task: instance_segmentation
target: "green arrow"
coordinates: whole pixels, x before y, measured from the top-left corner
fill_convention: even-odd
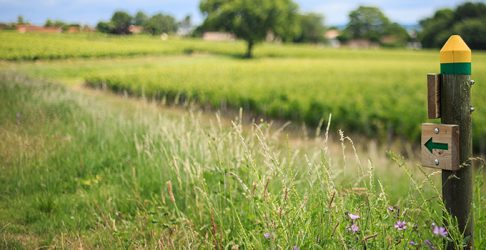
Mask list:
[[[431,140],[433,139],[431,138],[424,144],[427,149],[432,153],[432,150],[435,149],[444,150],[448,150],[448,144],[444,143],[435,143]]]

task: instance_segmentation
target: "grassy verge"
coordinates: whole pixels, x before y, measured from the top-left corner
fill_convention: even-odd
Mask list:
[[[388,154],[395,164],[388,166],[375,166],[371,160],[330,155],[324,138],[319,138],[321,147],[303,151],[275,138],[267,124],[254,125],[251,130],[244,130],[237,121],[230,128],[215,121],[203,124],[197,115],[170,116],[162,113],[155,107],[148,105],[140,107],[74,93],[58,86],[14,75],[1,74],[0,80],[0,117],[0,186],[0,247],[5,248],[37,247],[134,248],[275,248],[327,249],[356,248],[406,248],[412,240],[425,248],[429,242],[439,247],[444,238],[433,235],[431,223],[442,225],[443,218],[439,192],[434,184],[437,172],[422,172],[419,168],[405,164],[398,155]],[[481,210],[486,204],[481,195],[481,178],[477,178],[475,204],[477,249],[485,246],[485,218]],[[446,239],[458,247],[464,239],[451,226]],[[399,221],[406,221],[406,230],[397,230],[394,226]],[[348,140],[343,139],[343,152],[352,150]],[[356,214],[361,217],[353,221],[348,213]]]
[[[418,60],[405,61],[398,57],[394,60],[386,59],[382,51],[377,51],[375,59],[352,59],[343,57],[333,58],[328,57],[307,59],[297,58],[274,59],[268,58],[249,61],[218,57],[190,58],[183,60],[166,60],[164,65],[159,65],[152,67],[114,70],[86,76],[87,85],[106,87],[116,92],[157,99],[171,102],[192,101],[218,109],[230,108],[235,109],[242,108],[263,116],[285,120],[300,121],[312,126],[317,126],[321,118],[332,112],[335,117],[334,124],[346,131],[351,131],[383,142],[387,140],[398,138],[417,143],[420,137],[420,123],[427,121],[426,110],[426,85],[423,77],[432,70],[430,62]],[[480,110],[474,114],[474,141],[476,151],[485,150],[486,126],[486,113]],[[478,107],[486,104],[483,90],[484,86],[473,87],[473,104]],[[485,75],[477,72],[477,79],[483,79]],[[348,50],[342,55],[354,53]]]
[[[212,43],[196,39],[171,39],[163,41],[156,37],[144,36],[133,36],[121,37],[98,34],[21,34],[10,32],[0,32],[0,58],[6,60],[19,60],[23,63],[12,63],[0,62],[2,66],[25,69],[29,74],[79,83],[85,80],[92,86],[105,85],[115,91],[176,102],[180,99],[196,101],[201,105],[221,109],[239,110],[240,106],[255,114],[272,118],[302,122],[315,127],[321,119],[331,112],[336,117],[334,124],[347,131],[390,143],[395,140],[405,140],[416,143],[420,136],[420,123],[426,121],[426,100],[425,77],[427,73],[439,71],[438,51],[372,50],[333,49],[309,45],[263,44],[256,48],[257,59],[251,60],[242,60],[235,56],[244,49],[244,44],[239,42]],[[473,77],[478,84],[472,89],[472,105],[477,106],[473,119],[475,152],[486,153],[486,111],[480,107],[486,106],[485,90],[486,75],[480,69],[485,67],[486,59],[484,53],[474,52]],[[42,62],[24,62],[32,59],[41,59]],[[66,60],[42,61],[42,59],[62,59]],[[198,53],[193,57],[187,54]]]

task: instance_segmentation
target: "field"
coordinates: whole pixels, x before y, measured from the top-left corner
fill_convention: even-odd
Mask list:
[[[98,35],[40,35],[0,32],[0,139],[0,248],[88,248],[317,249],[367,248],[374,249],[412,249],[411,240],[421,248],[431,245],[441,248],[444,239],[459,248],[465,238],[453,227],[448,227],[447,237],[435,236],[432,224],[456,223],[445,215],[440,192],[440,172],[421,168],[414,157],[406,159],[396,153],[379,147],[377,155],[363,149],[369,145],[354,145],[347,135],[352,134],[379,141],[395,140],[402,144],[411,145],[418,139],[420,123],[425,122],[425,73],[438,71],[438,51],[374,50],[355,50],[268,44],[257,47],[256,59],[245,60],[235,56],[244,51],[243,43],[210,43],[197,40],[170,39],[166,41],[148,37],[115,38]],[[474,117],[475,142],[479,150],[486,136],[484,85],[486,74],[480,70],[486,63],[486,54],[475,53],[473,59],[474,105],[478,107]],[[315,136],[302,137],[264,122],[245,124],[240,116],[232,121],[224,119],[225,110],[237,110],[241,107],[252,116],[304,122],[312,127],[324,121]],[[482,168],[479,160],[474,187],[475,244],[477,249],[486,248],[486,216]],[[195,103],[199,110],[173,109],[160,103]],[[85,87],[107,88],[125,97]],[[220,110],[215,115],[201,110]],[[126,98],[131,95],[142,97],[137,99]],[[330,127],[326,127],[331,112]]]
[[[67,38],[55,36],[55,40],[49,43],[34,35],[29,35],[36,43],[49,45],[58,50],[35,46],[25,53],[23,48],[4,50],[0,54],[5,60],[34,58],[37,50],[42,50],[38,58],[77,57],[81,54],[96,56],[145,54],[152,50],[154,55],[165,53],[173,55],[155,60],[126,62],[122,65],[99,64],[95,62],[85,72],[76,67],[70,69],[71,76],[83,78],[89,86],[104,86],[118,92],[167,101],[191,101],[218,109],[239,108],[267,117],[302,122],[314,127],[331,112],[334,116],[335,125],[347,131],[384,141],[403,138],[413,142],[418,141],[421,123],[426,121],[426,73],[438,71],[438,51],[370,50],[337,50],[305,46],[263,46],[256,51],[257,60],[244,60],[233,56],[243,44],[227,43],[213,44],[196,40],[176,40],[162,41],[145,37],[124,38],[102,37],[98,35],[72,36]],[[476,151],[486,152],[486,113],[481,107],[486,106],[485,86],[481,82],[486,82],[486,73],[479,69],[486,67],[486,55],[474,52],[473,77],[478,83],[473,89],[473,105],[478,107],[474,117],[474,141]],[[8,46],[23,46],[13,38],[20,39],[18,34],[7,33]],[[75,45],[83,49],[74,49],[75,55],[69,46],[63,54],[64,44],[76,39]],[[185,51],[207,53],[173,57]],[[93,39],[97,45],[91,46]],[[47,76],[52,76],[48,70]],[[84,50],[87,45],[90,49]]]

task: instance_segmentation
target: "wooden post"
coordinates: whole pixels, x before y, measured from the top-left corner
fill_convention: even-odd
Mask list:
[[[468,239],[466,249],[472,249],[473,243],[473,212],[471,208],[473,192],[472,180],[473,170],[470,159],[472,154],[471,114],[473,109],[470,102],[471,74],[471,51],[459,35],[452,35],[440,51],[441,75],[440,110],[441,120],[443,124],[455,124],[459,126],[459,155],[460,169],[456,171],[442,170],[442,190],[443,200],[447,210],[458,222],[459,230]],[[448,244],[446,249],[454,249],[454,245]]]

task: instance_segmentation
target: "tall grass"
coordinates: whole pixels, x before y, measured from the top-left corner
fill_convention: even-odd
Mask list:
[[[435,62],[416,58],[405,61],[402,57],[388,58],[386,51],[375,51],[375,58],[346,58],[354,51],[341,51],[339,56],[307,59],[299,58],[264,58],[252,61],[217,57],[174,59],[165,60],[163,64],[151,64],[152,67],[141,67],[113,69],[89,75],[85,78],[88,86],[104,86],[116,92],[176,102],[183,100],[189,100],[218,109],[242,108],[264,116],[286,120],[301,121],[315,127],[326,112],[335,114],[335,123],[339,128],[382,141],[399,138],[414,142],[420,139],[420,123],[427,121],[426,110],[426,91],[425,77],[428,72],[434,72]],[[479,110],[474,115],[474,139],[475,149],[485,151],[486,125],[486,112]],[[478,107],[485,105],[484,86],[478,85],[472,89],[474,105]],[[475,74],[475,80],[486,79],[482,71]]]
[[[331,124],[322,137],[316,137],[319,147],[306,149],[295,146],[265,123],[255,124],[247,129],[236,119],[229,128],[216,118],[209,122],[203,121],[197,113],[173,116],[160,111],[154,103],[135,105],[123,100],[83,95],[54,85],[14,75],[2,74],[0,78],[0,159],[0,245],[4,248],[24,247],[95,248],[198,248],[263,249],[267,248],[334,249],[350,248],[395,249],[412,248],[410,240],[425,248],[429,243],[440,249],[444,239],[459,248],[464,240],[454,226],[448,227],[448,236],[444,238],[434,235],[431,226],[433,222],[442,227],[444,219],[451,225],[456,224],[447,216],[443,216],[443,207],[436,181],[436,173],[404,162],[399,155],[389,152],[392,165],[376,166],[371,159],[354,157],[353,146],[343,133],[341,138],[343,156],[330,154],[327,134],[335,130]],[[478,249],[486,246],[484,207],[486,203],[481,194],[481,178],[477,178],[474,203],[476,219],[476,243]],[[406,230],[397,230],[394,226],[399,221],[406,221]],[[353,223],[351,214],[361,216]],[[359,228],[351,232],[352,224]]]
[[[1,63],[10,67],[24,68],[30,73],[50,78],[60,77],[86,81],[92,85],[105,85],[116,91],[175,101],[191,99],[201,104],[223,109],[232,108],[236,110],[241,107],[259,115],[287,120],[303,121],[312,126],[316,126],[323,115],[329,113],[335,114],[335,124],[343,129],[383,141],[402,138],[416,143],[420,135],[420,123],[426,121],[426,100],[425,77],[427,73],[439,71],[438,51],[374,50],[335,49],[309,45],[263,44],[256,47],[257,60],[242,60],[234,56],[244,51],[244,44],[240,42],[209,42],[196,39],[182,39],[172,38],[164,42],[157,37],[143,36],[108,36],[100,34],[21,34],[10,32],[0,32],[0,60],[30,60],[78,58],[121,57],[140,56],[132,59],[65,60],[35,63]],[[472,105],[477,107],[473,117],[475,152],[486,153],[486,111],[480,107],[486,106],[484,86],[486,75],[481,69],[485,66],[486,58],[483,53],[474,51],[473,56],[473,77],[478,83],[472,90]],[[220,56],[183,56],[191,53],[208,53]]]

